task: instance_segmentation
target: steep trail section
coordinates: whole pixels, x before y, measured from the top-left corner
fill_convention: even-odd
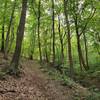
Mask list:
[[[7,76],[5,80],[0,80],[0,100],[74,100],[76,93],[80,95],[80,100],[85,100],[83,94],[87,94],[85,89],[81,88],[81,90],[77,89],[78,90],[68,87],[69,86],[64,87],[60,85],[60,82],[55,80],[51,80],[46,74],[42,73],[40,69],[39,70],[40,66],[38,63],[39,62],[34,61],[26,60],[28,59],[23,59],[21,62],[23,73],[21,77],[19,78],[15,78],[11,76]],[[2,60],[5,62],[1,64],[3,64],[5,63],[6,65],[6,61]],[[84,89],[84,93],[83,92]]]

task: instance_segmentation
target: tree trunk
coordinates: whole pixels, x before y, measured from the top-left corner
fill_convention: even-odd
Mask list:
[[[5,34],[5,21],[6,17],[5,13],[6,15],[7,4],[7,0],[5,0],[4,11],[3,17],[2,30],[2,35],[1,48],[1,52],[5,53],[4,52],[4,46],[5,36],[4,38]]]
[[[33,56],[35,47],[36,37],[36,27],[33,27],[33,31],[30,37],[30,45],[29,49],[30,47],[29,58],[31,60],[33,60]]]
[[[52,46],[53,50],[53,66],[55,63],[55,23],[54,10],[54,0],[52,0],[52,28],[53,40],[53,48]]]
[[[39,50],[40,62],[42,62],[42,52],[41,47],[40,34],[40,19],[41,13],[40,8],[41,4],[41,0],[39,0],[38,9],[38,42]]]
[[[75,20],[74,18],[75,24],[76,33],[77,41],[77,47],[79,59],[81,71],[82,70],[83,66],[86,71],[87,69],[87,68],[83,57],[80,43],[80,38],[78,26],[77,21],[77,14]]]
[[[2,35],[1,48],[1,52],[4,53],[4,24],[3,22],[2,31]]]
[[[61,62],[63,65],[64,61],[64,55],[63,44],[63,40],[60,27],[60,18],[58,14],[58,24],[59,22],[58,28],[60,41],[61,49]]]
[[[27,0],[22,0],[22,8],[20,20],[19,25],[17,31],[16,45],[14,53],[10,66],[9,73],[12,74],[17,74],[18,70],[19,72],[18,64],[19,66],[19,61],[21,52],[22,42],[24,34],[25,21],[26,17],[27,4]]]
[[[47,28],[45,32],[44,34],[45,34],[44,38],[44,42],[45,48],[44,47],[45,51],[45,59],[47,63],[49,62],[48,53],[48,46],[47,41],[47,37],[48,33],[47,35],[48,31]]]
[[[73,66],[72,55],[71,42],[71,38],[70,34],[71,36],[70,29],[70,25],[68,15],[68,1],[66,0],[64,0],[64,12],[66,21],[67,29],[67,33],[68,47],[68,56],[70,69],[70,75],[73,79],[74,75],[74,70]]]
[[[11,26],[11,35],[9,43],[9,46],[7,50],[7,54],[10,52],[13,42],[15,38],[14,33],[14,21]]]
[[[84,38],[85,50],[86,63],[87,70],[88,68],[89,70],[88,58],[88,53],[87,42],[86,35],[87,34],[83,33]]]
[[[15,8],[16,4],[16,0],[14,2],[14,4],[12,10],[12,15],[11,13],[10,21],[8,26],[8,30],[6,36],[5,47],[4,58],[7,59],[8,58],[7,55],[8,47],[9,43],[9,39],[10,31],[13,20]]]

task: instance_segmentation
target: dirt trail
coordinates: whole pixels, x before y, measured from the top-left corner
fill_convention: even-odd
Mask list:
[[[24,71],[24,73],[21,78],[16,78],[9,76],[7,76],[6,80],[0,80],[0,100],[74,100],[75,92],[77,91],[75,91],[69,87],[66,86],[66,87],[61,86],[59,82],[57,81],[56,81],[49,79],[47,75],[41,72],[39,68],[40,66],[36,61],[24,60],[23,59],[21,66],[22,64],[22,67]],[[80,100],[84,100],[86,99],[82,99],[84,98],[80,96]]]

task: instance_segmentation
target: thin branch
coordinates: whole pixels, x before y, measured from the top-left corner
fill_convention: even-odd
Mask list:
[[[87,17],[87,21],[84,26],[81,33],[79,35],[80,37],[85,30],[89,22],[93,17],[96,11],[96,9],[94,9],[94,12],[90,14],[88,18]]]

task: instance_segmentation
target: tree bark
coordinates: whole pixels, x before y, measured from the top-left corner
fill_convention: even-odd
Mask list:
[[[80,38],[78,26],[77,21],[77,14],[75,20],[74,18],[75,24],[76,33],[77,41],[77,47],[79,59],[81,71],[82,69],[83,67],[86,71],[87,69],[83,56],[80,43]]]
[[[20,56],[21,52],[22,42],[24,34],[25,22],[26,17],[27,3],[28,0],[22,0],[22,8],[20,20],[19,25],[17,31],[16,45],[14,53],[10,66],[9,73],[13,74],[17,74],[17,73],[19,70],[18,66],[19,64]]]
[[[7,55],[8,47],[9,43],[9,39],[10,31],[13,20],[15,8],[16,4],[16,0],[14,2],[14,4],[12,10],[12,11],[9,24],[8,26],[8,30],[6,36],[5,47],[4,58],[7,59],[8,58]]]
[[[55,18],[54,14],[55,16],[54,11],[54,0],[52,0],[52,30],[53,42],[52,47],[53,45],[52,49],[53,47],[53,65],[55,65]]]
[[[15,38],[14,34],[15,36],[14,31],[15,27],[14,29],[15,25],[14,27],[14,20],[11,26],[11,38],[10,36],[9,46],[7,50],[7,54],[10,52],[13,42]]]
[[[59,35],[61,47],[61,62],[63,65],[64,61],[64,53],[63,42],[63,38],[61,37],[63,37],[61,33],[61,29],[60,22],[60,18],[58,14],[58,25],[59,23],[58,27]]]
[[[45,49],[44,47],[45,51],[44,50],[45,53],[45,59],[47,63],[49,62],[48,53],[48,47],[47,40],[48,30],[47,28],[44,34],[45,35],[44,38],[44,43]]]
[[[67,29],[67,33],[68,47],[68,56],[70,69],[70,75],[73,79],[74,75],[74,70],[73,66],[72,55],[71,42],[71,35],[70,37],[71,34],[70,29],[70,25],[68,15],[68,0],[64,0],[64,11],[66,22],[67,27],[66,25]]]
[[[7,0],[5,0],[4,11],[3,17],[2,30],[2,35],[1,48],[1,52],[4,53],[4,47],[5,35],[5,21],[6,17],[5,13],[6,15],[7,4]]]
[[[41,46],[40,33],[40,21],[41,13],[40,8],[41,4],[41,0],[39,0],[38,9],[38,42],[39,50],[40,62],[42,62],[42,53]]]
[[[4,31],[5,27],[3,22],[2,29],[2,35],[1,48],[1,52],[4,53]]]
[[[83,34],[84,38],[83,36],[84,39],[85,51],[86,63],[87,69],[89,69],[88,58],[88,50],[87,43],[86,34],[84,32]]]

